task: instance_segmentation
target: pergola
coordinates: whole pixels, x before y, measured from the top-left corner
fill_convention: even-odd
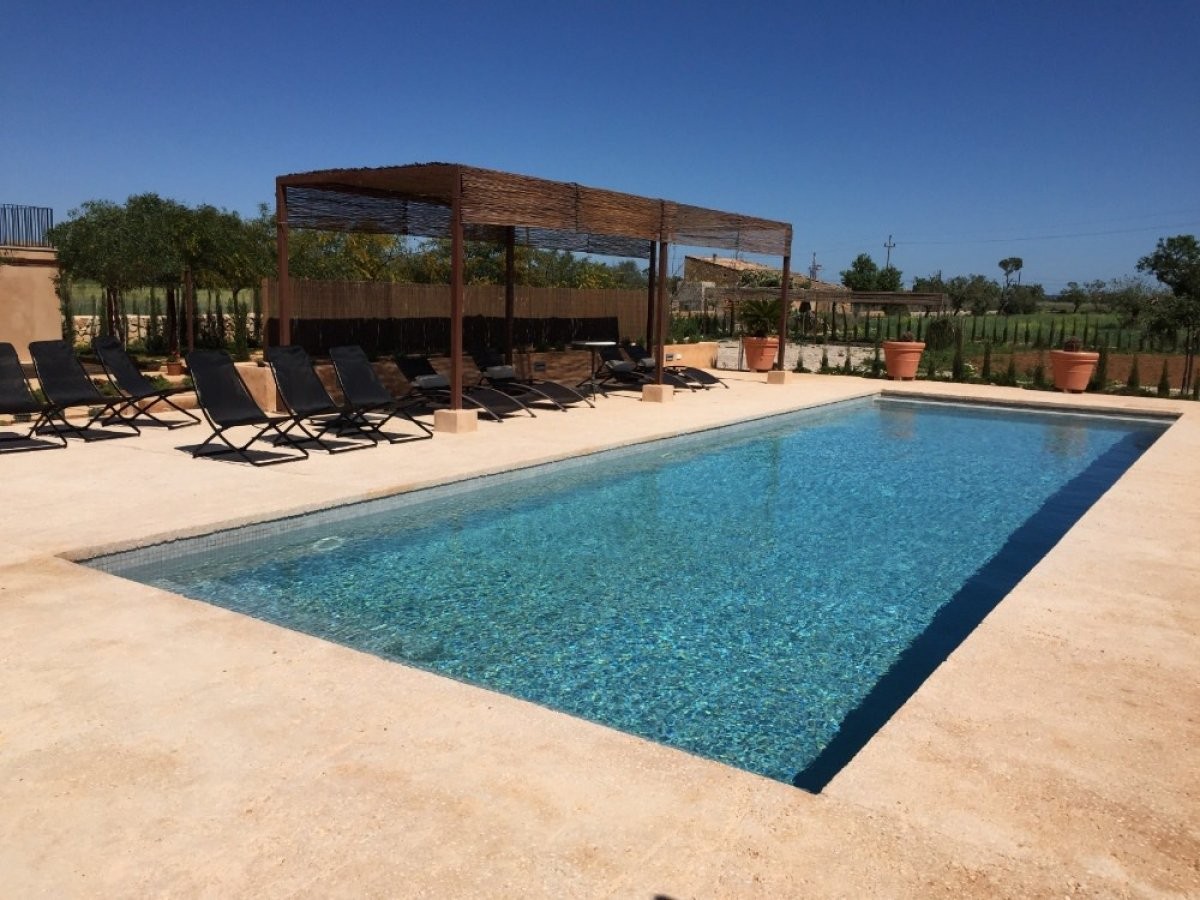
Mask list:
[[[450,239],[451,249],[451,381],[454,410],[461,409],[464,289],[464,241],[487,241],[506,246],[506,354],[510,360],[515,288],[515,246],[518,229],[527,244],[545,249],[647,259],[650,271],[646,338],[654,345],[660,374],[663,368],[667,316],[666,279],[669,245],[698,246],[782,257],[783,276],[778,367],[783,368],[792,231],[791,224],[650,198],[451,163],[429,163],[375,168],[332,169],[279,176],[276,180],[280,344],[290,344],[292,301],[288,270],[288,236],[291,228],[363,232]]]

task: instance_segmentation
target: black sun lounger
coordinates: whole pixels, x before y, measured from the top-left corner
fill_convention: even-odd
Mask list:
[[[619,348],[615,346],[598,347],[599,363],[593,379],[597,386],[607,391],[610,386],[617,388],[638,388],[657,383],[653,373],[640,370],[635,363],[624,358]],[[693,389],[685,380],[668,372],[663,372],[662,383],[673,387]]]
[[[470,353],[480,373],[480,385],[493,388],[520,398],[525,402],[547,402],[561,410],[581,402],[593,407],[593,403],[581,393],[561,383],[543,379],[523,379],[518,376],[514,367],[505,363],[503,356],[491,350],[478,350]]]
[[[728,389],[728,385],[721,379],[702,369],[692,366],[667,364],[666,368],[667,372],[681,378],[690,383],[706,388],[718,384]],[[651,373],[656,369],[656,361],[653,355],[637,344],[630,344],[626,349],[627,354],[639,370]]]
[[[185,357],[196,391],[199,405],[214,432],[201,444],[192,449],[192,457],[234,454],[255,467],[297,460],[308,457],[308,452],[287,434],[284,426],[297,422],[294,416],[272,417],[267,415],[252,397],[228,353],[222,350],[194,350]],[[299,454],[270,454],[268,459],[252,455],[246,451],[254,443],[267,440],[269,435],[275,438],[274,446],[285,443]],[[254,428],[253,435],[242,444],[233,444],[225,433],[230,429],[242,427]],[[226,445],[204,452],[204,448],[216,440]]]
[[[290,435],[294,430],[299,431],[303,438],[331,454],[376,446],[379,441],[372,428],[365,427],[356,420],[351,408],[335,402],[318,376],[306,351],[299,345],[268,347],[263,355],[271,368],[280,396],[295,420],[283,430]],[[347,433],[365,438],[367,442],[359,441],[332,442],[324,439],[332,430],[341,436]],[[306,421],[316,427],[315,433],[306,426]]]
[[[330,355],[338,382],[346,402],[346,415],[365,433],[375,435],[394,444],[416,439],[432,438],[434,432],[426,424],[416,419],[409,410],[415,404],[410,400],[394,397],[379,379],[362,347],[356,344],[330,348]],[[417,435],[405,435],[387,436],[381,427],[397,416],[402,417],[424,433]]]
[[[47,415],[48,424],[60,433],[64,430],[87,441],[117,437],[121,434],[95,427],[98,422],[102,425],[119,424],[132,430],[133,434],[141,434],[138,425],[123,416],[124,411],[131,407],[132,401],[123,396],[109,396],[102,393],[92,381],[70,345],[61,340],[31,341],[29,348],[40,386],[50,406]],[[73,424],[66,418],[66,411],[75,407],[86,407],[93,412],[83,426]]]
[[[67,447],[67,441],[57,430],[50,428],[56,443],[39,440],[35,437],[39,428],[48,424],[48,415],[53,407],[36,399],[26,378],[14,346],[10,343],[0,343],[0,414],[27,417],[32,423],[25,435],[0,433],[0,443],[12,446],[0,446],[0,452],[13,452]]]
[[[139,370],[116,337],[110,335],[93,338],[92,346],[111,382],[121,394],[131,401],[128,407],[134,414],[132,418],[144,417],[170,430],[200,423],[200,418],[175,403],[171,397],[191,390],[183,387],[159,388]],[[150,411],[161,402],[187,417],[185,421],[170,421],[161,419]]]
[[[444,408],[452,403],[449,380],[435,369],[426,357],[396,355],[395,360],[401,372],[410,383],[410,396],[426,401],[430,406]],[[462,401],[465,406],[476,409],[497,422],[502,422],[505,415],[522,412],[534,416],[533,411],[516,397],[485,386],[464,386]]]

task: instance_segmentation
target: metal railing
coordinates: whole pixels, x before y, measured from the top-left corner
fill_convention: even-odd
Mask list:
[[[0,246],[50,247],[47,234],[53,224],[53,212],[51,208],[6,204],[0,204]]]

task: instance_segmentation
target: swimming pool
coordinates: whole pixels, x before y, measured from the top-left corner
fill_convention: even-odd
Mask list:
[[[1028,413],[887,400],[858,401],[520,472],[93,560],[96,567],[567,712],[764,775],[819,790],[1038,559],[1160,434],[1164,423],[1047,413]]]

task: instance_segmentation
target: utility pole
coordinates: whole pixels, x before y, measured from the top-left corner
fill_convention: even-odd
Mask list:
[[[809,269],[809,275],[810,281],[814,282],[818,279],[818,275],[823,266],[817,263],[815,251],[812,255],[812,262]]]
[[[885,264],[885,268],[890,268],[890,255],[891,251],[896,245],[892,239],[892,235],[889,234],[887,242],[883,245],[887,251]]]

